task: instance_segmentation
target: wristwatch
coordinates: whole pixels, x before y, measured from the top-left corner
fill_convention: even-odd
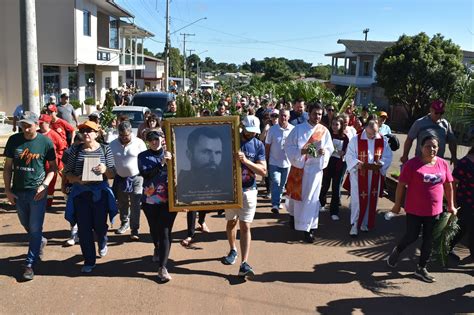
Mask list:
[[[43,186],[44,189],[48,189],[48,185],[44,183],[42,183],[41,186]]]

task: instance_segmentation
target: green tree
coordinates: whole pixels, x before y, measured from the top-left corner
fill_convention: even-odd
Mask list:
[[[434,35],[431,39],[424,33],[413,36],[402,35],[395,44],[384,51],[379,58],[375,66],[378,84],[385,89],[385,94],[392,103],[402,105],[407,112],[412,122],[426,113],[429,107],[430,101],[435,98],[441,98],[447,101],[454,95],[459,88],[459,79],[466,73],[462,64],[462,53],[459,47],[450,40],[445,40],[441,34]]]
[[[308,63],[301,59],[294,59],[292,60],[285,60],[285,61],[291,70],[293,72],[297,74],[306,73],[307,73],[310,71],[312,64],[310,63]]]
[[[265,58],[264,63],[264,79],[269,80],[275,82],[281,82],[286,81],[291,79],[291,71],[288,65],[282,60],[278,58]]]
[[[252,58],[250,62],[250,71],[253,73],[260,73],[264,72],[264,61],[261,60],[259,61],[254,58]]]
[[[183,64],[183,57],[180,53],[180,50],[177,48],[171,47],[169,51],[170,68],[170,72],[172,77],[180,77],[182,76]]]
[[[331,66],[329,65],[325,65],[319,64],[316,66],[311,67],[310,71],[309,72],[309,76],[324,80],[329,80],[331,76],[332,70]]]
[[[206,57],[203,63],[201,63],[201,65],[202,71],[207,72],[211,72],[216,70],[217,69],[215,61],[211,58],[210,57]]]
[[[143,49],[143,54],[148,56],[155,57],[155,54],[146,48]]]

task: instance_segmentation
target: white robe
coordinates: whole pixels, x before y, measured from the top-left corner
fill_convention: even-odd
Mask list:
[[[358,172],[357,164],[362,162],[358,158],[358,137],[353,137],[349,142],[345,157],[347,165],[347,170],[350,175],[351,199],[350,203],[351,209],[351,225],[357,224],[359,217],[360,210],[359,201]],[[384,149],[380,161],[382,165],[380,172],[384,177],[392,161],[392,152],[385,137],[384,140]],[[368,163],[374,163],[374,153],[375,139],[368,139],[364,129],[361,136],[362,140],[368,140]],[[368,222],[368,218],[370,201],[373,196],[369,193],[369,198],[362,224],[363,226],[367,226]],[[371,192],[372,172],[370,169],[368,172],[368,191]],[[376,191],[380,191],[380,185],[382,185],[382,181],[380,181]],[[381,134],[377,134],[376,138],[381,138]]]
[[[318,222],[320,206],[319,198],[321,187],[323,173],[323,169],[327,166],[331,155],[334,149],[330,134],[326,128],[321,140],[321,146],[325,151],[324,155],[317,157],[312,157],[308,155],[301,155],[301,150],[313,133],[316,127],[311,125],[307,122],[295,126],[295,127],[290,133],[285,142],[284,148],[292,166],[304,169],[302,183],[302,201],[289,199],[286,206],[288,212],[295,218],[295,229],[302,231],[309,231],[318,227]]]

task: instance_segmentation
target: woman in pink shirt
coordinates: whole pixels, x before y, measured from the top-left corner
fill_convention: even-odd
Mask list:
[[[453,179],[449,167],[448,162],[441,158],[436,156],[439,142],[436,137],[431,135],[426,137],[422,140],[421,147],[422,153],[421,157],[415,157],[405,163],[403,166],[396,191],[395,203],[391,211],[394,213],[399,213],[401,209],[404,194],[406,190],[405,206],[406,218],[406,233],[387,259],[388,266],[394,268],[396,266],[400,253],[409,245],[417,240],[421,229],[423,240],[421,248],[421,253],[418,266],[414,274],[417,278],[430,283],[435,281],[435,278],[428,273],[426,266],[432,250],[433,234],[433,229],[439,216],[442,212],[443,200],[443,195],[445,195],[447,200],[449,212],[456,213],[453,201],[453,189],[452,185]]]

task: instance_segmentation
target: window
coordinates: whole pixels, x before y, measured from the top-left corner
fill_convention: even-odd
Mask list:
[[[91,14],[89,11],[85,10],[83,12],[83,35],[87,36],[91,36]]]
[[[363,61],[363,74],[361,75],[366,76],[371,76],[370,61]]]
[[[90,65],[85,65],[85,70],[84,68],[86,84],[86,89],[85,94],[86,98],[95,98],[95,70],[94,66]]]
[[[106,89],[110,89],[111,87],[111,79],[110,77],[106,77],[105,80],[105,87]]]
[[[44,65],[43,68],[43,95],[44,99],[43,100],[45,104],[51,95],[55,95],[58,99],[60,92],[60,66],[48,66]]]
[[[118,28],[119,24],[119,20],[114,17],[110,17],[109,24],[109,48],[115,49],[119,49],[119,30]]]
[[[70,99],[78,99],[78,68],[76,67],[68,67],[68,81],[69,95]]]

